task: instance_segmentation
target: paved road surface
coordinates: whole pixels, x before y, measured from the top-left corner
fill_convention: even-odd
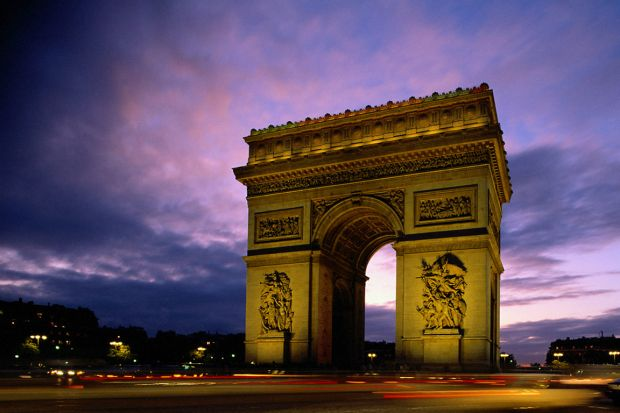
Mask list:
[[[522,410],[540,412],[581,412],[620,411],[596,389],[578,385],[567,388],[541,388],[536,380],[495,378],[469,380],[462,377],[444,378],[421,378],[393,376],[319,376],[267,377],[255,376],[188,379],[179,379],[171,377],[143,379],[126,378],[74,381],[70,383],[47,379],[0,383],[0,413],[61,412],[65,413],[118,412],[196,413],[201,412],[346,412],[363,413],[386,412],[513,412]]]

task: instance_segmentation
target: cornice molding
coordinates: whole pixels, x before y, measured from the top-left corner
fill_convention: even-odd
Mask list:
[[[510,187],[507,188],[497,161],[497,152],[499,148],[492,140],[488,140],[440,148],[368,158],[358,159],[350,161],[299,169],[287,169],[264,174],[250,174],[243,178],[238,176],[239,180],[247,186],[248,197],[272,194],[289,191],[356,182],[445,169],[474,166],[487,164],[490,166],[501,202],[508,202],[510,195]]]

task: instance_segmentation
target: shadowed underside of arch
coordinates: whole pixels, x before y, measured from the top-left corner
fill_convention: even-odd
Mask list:
[[[357,197],[347,198],[336,205],[323,216],[317,227],[315,240],[320,246],[323,251],[344,264],[350,266],[360,273],[364,273],[369,260],[376,250],[388,243],[395,241],[402,232],[402,223],[394,210],[383,201],[372,197]]]

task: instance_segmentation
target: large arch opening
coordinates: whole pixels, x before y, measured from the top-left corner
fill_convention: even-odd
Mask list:
[[[338,367],[351,367],[364,363],[364,351],[367,267],[371,257],[384,247],[393,243],[402,232],[402,222],[393,208],[377,198],[362,196],[345,200],[330,209],[319,222],[316,238],[330,263],[328,271],[332,281],[331,308],[331,330],[332,364]],[[394,336],[394,321],[392,324],[392,339]]]
[[[380,248],[371,258],[367,266],[366,275],[368,279],[366,283],[365,296],[365,341],[395,343],[396,297],[396,254],[391,244],[387,244]]]

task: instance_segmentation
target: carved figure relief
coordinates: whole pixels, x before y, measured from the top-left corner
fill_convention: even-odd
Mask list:
[[[302,238],[302,208],[258,214],[255,215],[255,242],[262,242]]]
[[[330,208],[334,205],[341,200],[340,198],[338,199],[333,199],[329,200],[321,199],[312,201],[312,216],[313,228],[315,228],[319,220],[324,214]]]
[[[258,227],[259,238],[274,238],[295,235],[299,235],[299,224],[300,216],[289,216],[287,217],[274,219],[268,218],[259,221],[259,229]]]
[[[476,186],[465,187],[415,193],[415,225],[425,225],[472,221],[476,220]]]
[[[421,200],[420,205],[420,221],[437,220],[437,219],[454,218],[467,217],[471,216],[471,198],[468,196],[458,196],[458,197],[438,199]]]
[[[399,218],[404,219],[404,190],[392,190],[389,194],[389,198],[390,204],[398,214]]]
[[[463,297],[466,285],[465,276],[467,269],[461,260],[455,255],[448,252],[437,258],[432,264],[428,264],[426,260],[422,259],[422,273],[421,278],[424,284],[423,297],[423,304],[416,309],[424,316],[427,329],[457,328],[462,327],[462,321],[466,312],[466,303]]]
[[[264,282],[261,282],[262,286],[260,300],[259,312],[261,317],[262,329],[263,334],[273,331],[284,332],[290,332],[292,329],[292,320],[293,316],[292,307],[292,290],[290,286],[290,280],[286,273],[275,270],[269,274],[265,274]]]

